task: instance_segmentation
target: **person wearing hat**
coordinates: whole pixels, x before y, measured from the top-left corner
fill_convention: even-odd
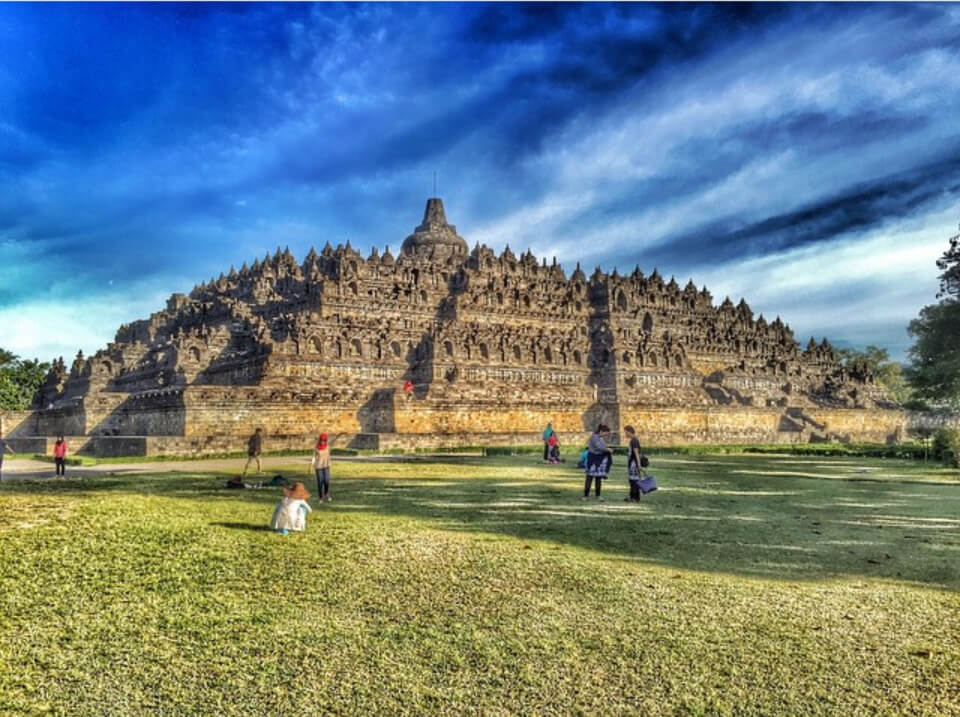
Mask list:
[[[318,488],[318,502],[330,502],[330,451],[328,443],[328,438],[326,433],[321,433],[318,438],[311,463],[311,467],[315,472]]]
[[[306,531],[306,515],[312,511],[306,500],[311,496],[302,483],[298,481],[283,489],[283,497],[274,512],[269,526],[275,531],[283,535],[287,535],[291,532]]]

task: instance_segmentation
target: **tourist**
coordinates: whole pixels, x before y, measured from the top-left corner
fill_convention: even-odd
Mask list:
[[[641,490],[640,483],[642,476],[642,456],[640,443],[636,435],[636,431],[632,425],[628,425],[623,429],[629,441],[628,473],[629,491],[629,495],[625,500],[631,502],[640,502]]]
[[[562,462],[560,454],[560,444],[556,433],[553,433],[548,440],[549,452],[549,457],[548,462],[552,464],[557,464]]]
[[[10,447],[8,443],[3,439],[2,431],[0,431],[0,480],[2,480],[2,471],[4,454],[8,453],[13,456],[14,452]]]
[[[580,454],[578,462],[575,468],[581,469],[585,469],[586,467],[587,458],[589,453],[589,447],[584,447]]]
[[[270,522],[270,527],[275,531],[283,535],[288,535],[291,531],[296,532],[306,531],[306,515],[312,511],[306,500],[311,496],[302,483],[298,481],[283,489],[284,496],[276,507]]]
[[[248,441],[248,458],[241,476],[245,476],[250,465],[251,461],[255,460],[258,474],[262,473],[261,457],[263,440],[262,436],[263,432],[261,428],[258,427]]]
[[[318,488],[318,502],[330,502],[330,449],[328,443],[328,438],[326,433],[321,433],[316,444],[311,463],[311,467],[315,472]]]
[[[55,442],[53,451],[55,466],[55,476],[65,476],[65,460],[67,449],[67,443],[62,435],[60,435]]]
[[[601,422],[596,430],[590,437],[588,444],[588,452],[586,464],[583,501],[589,497],[591,482],[595,481],[595,497],[600,500],[602,478],[607,478],[612,462],[612,452],[605,442],[610,434],[610,428]]]
[[[544,446],[543,459],[546,462],[549,458],[549,446],[548,442],[550,437],[554,434],[552,423],[548,423],[542,434],[542,438]]]

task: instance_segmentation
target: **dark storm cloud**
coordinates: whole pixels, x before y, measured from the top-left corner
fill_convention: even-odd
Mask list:
[[[844,238],[915,215],[930,205],[960,201],[960,146],[951,158],[851,188],[842,194],[824,197],[818,202],[744,226],[736,226],[737,220],[733,218],[701,226],[692,232],[670,237],[660,246],[635,256],[649,265],[659,265],[691,270],[706,256],[716,263],[780,252],[803,246]]]
[[[471,240],[556,251],[563,260],[590,259],[613,265],[633,260],[695,275],[705,262],[746,260],[800,247],[828,247],[940,208],[957,193],[957,33],[958,15],[950,5],[668,4],[157,4],[0,5],[0,261],[22,270],[0,273],[11,312],[57,289],[80,302],[112,279],[122,286],[153,277],[162,286],[186,272],[198,281],[286,242],[301,255],[310,243],[351,239],[358,249],[400,241],[418,221],[433,170],[439,170],[450,217]],[[88,282],[63,283],[64,268]]]

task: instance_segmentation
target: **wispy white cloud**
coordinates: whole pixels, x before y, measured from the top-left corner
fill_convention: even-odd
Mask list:
[[[125,286],[112,291],[76,298],[44,298],[28,301],[13,307],[0,308],[0,324],[3,328],[2,346],[23,358],[48,361],[60,356],[70,360],[80,349],[88,356],[102,348],[110,341],[121,324],[148,317],[152,313],[165,307],[167,297],[172,293],[155,289],[141,293]]]

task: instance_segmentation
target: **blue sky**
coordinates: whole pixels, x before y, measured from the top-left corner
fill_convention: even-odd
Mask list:
[[[301,259],[311,246],[347,241],[362,250],[398,245],[419,221],[436,172],[450,220],[467,240],[557,257],[565,267],[643,268],[709,287],[716,300],[745,297],[756,313],[785,318],[800,339],[825,336],[839,346],[881,345],[900,359],[910,342],[904,327],[937,292],[935,263],[960,218],[960,5],[760,5],[452,4],[9,4],[0,7],[0,345],[32,359],[93,352],[111,340],[118,325],[163,308],[167,296],[286,245]]]

